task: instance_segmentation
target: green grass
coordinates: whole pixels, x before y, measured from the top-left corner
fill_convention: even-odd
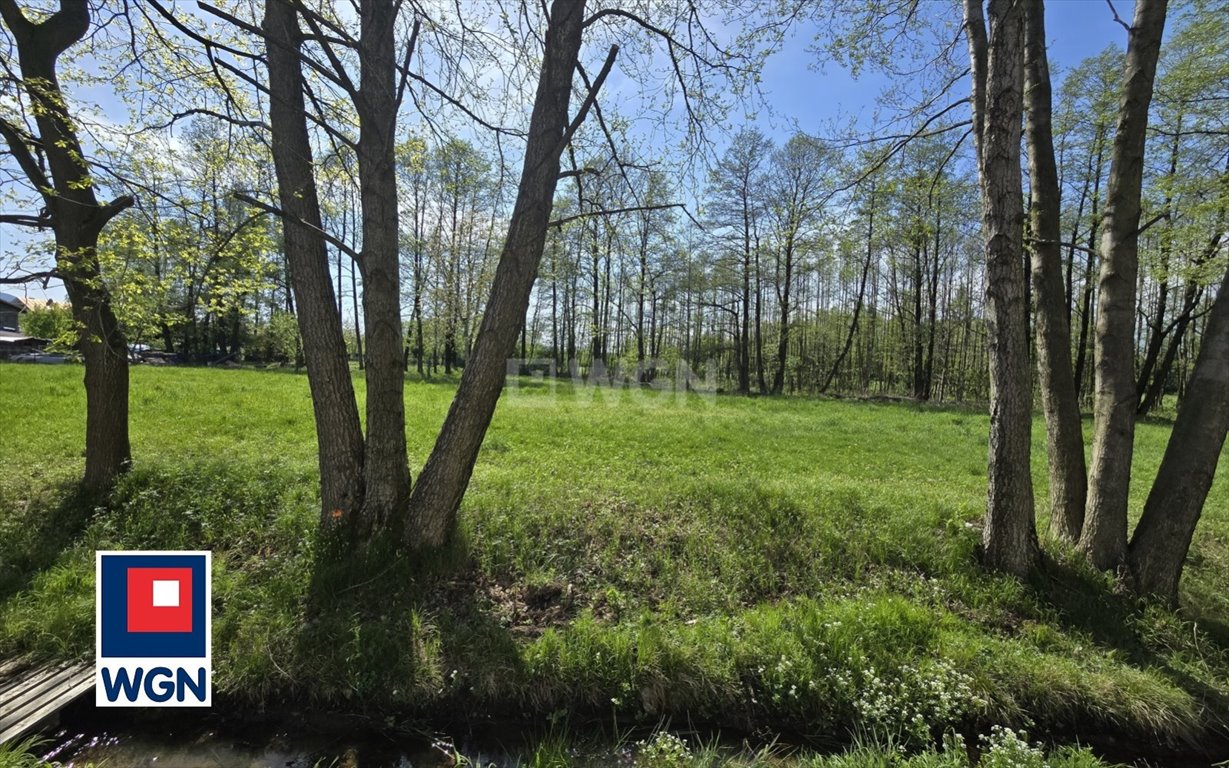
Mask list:
[[[650,723],[661,720],[799,733],[827,744],[849,740],[922,748],[949,730],[975,736],[1000,723],[1064,742],[1115,735],[1176,746],[1224,733],[1229,717],[1229,491],[1224,472],[1216,480],[1187,568],[1181,614],[1135,601],[1052,544],[1046,571],[1026,585],[981,572],[974,559],[985,489],[986,417],[974,411],[892,404],[580,390],[525,380],[504,396],[482,451],[461,515],[462,534],[446,569],[381,559],[361,587],[333,593],[328,578],[313,578],[316,507],[315,443],[306,378],[285,372],[134,368],[131,419],[135,466],[109,499],[93,503],[70,490],[81,468],[84,401],[78,368],[0,365],[0,433],[7,437],[0,472],[0,656],[26,652],[88,659],[93,649],[93,549],[214,549],[214,663],[216,691],[239,709],[284,701],[406,717],[472,713]],[[451,398],[453,384],[411,382],[406,391],[411,467],[421,466]],[[1138,428],[1133,507],[1141,507],[1169,432],[1166,424],[1149,422]],[[1046,499],[1043,431],[1038,423],[1033,466],[1039,501]],[[881,765],[873,748],[865,760],[814,765]]]

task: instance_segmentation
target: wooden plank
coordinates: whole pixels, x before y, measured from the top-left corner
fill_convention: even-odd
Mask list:
[[[92,667],[81,666],[68,669],[71,674],[61,677],[55,684],[39,689],[43,696],[30,698],[25,701],[25,706],[19,717],[13,719],[7,724],[0,724],[0,744],[12,740],[20,738],[53,721],[59,711],[92,688],[94,683]]]
[[[41,674],[31,676],[27,684],[18,692],[0,701],[15,702],[20,706],[20,702],[32,699],[41,699],[53,692],[65,681],[75,677],[78,672],[79,667],[75,665],[44,669]],[[3,716],[0,716],[0,722],[3,722]]]
[[[67,667],[50,670],[40,670],[24,681],[17,691],[0,699],[0,731],[6,730],[44,700],[49,693],[54,693],[60,683],[71,679],[73,670]]]
[[[0,692],[0,711],[8,711],[14,704],[32,695],[48,682],[56,680],[60,676],[71,671],[73,667],[56,665],[30,671],[26,676],[18,678]],[[0,723],[4,719],[0,717]]]
[[[26,679],[19,689],[0,701],[12,705],[31,698],[41,698],[54,690],[65,681],[77,677],[86,668],[82,665],[62,666],[40,670]]]
[[[62,669],[52,676],[40,676],[38,685],[27,689],[27,693],[19,699],[11,701],[11,708],[6,706],[5,716],[0,719],[0,743],[24,735],[65,706],[92,682],[92,670],[80,666]]]
[[[30,670],[25,670],[23,674],[8,679],[0,690],[0,706],[8,702],[20,700],[26,691],[38,684],[56,671],[54,668],[39,668]]]
[[[0,661],[0,684],[7,678],[14,674],[21,668],[29,665],[28,660],[23,657],[14,658]]]
[[[8,685],[9,693],[0,697],[0,733],[0,744],[23,736],[52,720],[58,711],[93,687],[94,673],[92,665],[79,664],[68,666],[34,669],[17,683]]]

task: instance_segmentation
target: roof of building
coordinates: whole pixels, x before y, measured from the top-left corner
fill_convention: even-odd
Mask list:
[[[0,292],[0,304],[7,305],[20,311],[42,309],[55,306],[61,303],[53,299],[21,297],[10,293]]]
[[[49,343],[49,340],[31,336],[21,332],[4,330],[0,329],[0,344],[12,344],[30,341]]]

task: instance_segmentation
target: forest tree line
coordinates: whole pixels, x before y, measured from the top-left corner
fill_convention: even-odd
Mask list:
[[[874,46],[930,22],[946,42],[930,60],[942,86],[913,106],[907,133],[857,139],[800,134],[776,143],[753,125],[737,131],[705,171],[644,152],[602,93],[618,60],[648,94],[664,88],[680,103],[679,140],[692,159],[713,148],[714,117],[732,114],[720,95],[746,96],[764,58],[799,13],[827,13],[826,5],[800,3],[793,14],[728,12],[739,35],[725,42],[694,2],[642,16],[631,8],[564,0],[502,16],[498,33],[459,17],[384,0],[361,0],[355,19],[284,0],[232,9],[201,4],[212,26],[151,0],[94,28],[87,2],[61,0],[57,13],[28,15],[12,0],[0,0],[0,15],[21,67],[4,81],[23,109],[0,120],[14,177],[42,207],[0,221],[54,234],[53,267],[6,280],[63,280],[86,370],[85,489],[103,492],[128,465],[128,340],[140,338],[186,355],[259,358],[262,332],[307,369],[319,452],[322,535],[343,554],[389,538],[407,553],[446,547],[512,357],[551,360],[558,370],[649,382],[684,362],[736,393],[845,392],[905,395],[923,400],[986,400],[989,413],[987,510],[980,553],[986,566],[1024,579],[1042,563],[1031,471],[1033,412],[1040,393],[1049,463],[1051,533],[1140,592],[1173,599],[1229,425],[1229,292],[1223,240],[1229,198],[1229,134],[1223,123],[1229,67],[1223,0],[1137,0],[1125,51],[1107,50],[1070,71],[1053,98],[1042,0],[965,0],[961,19],[904,0],[899,8],[842,0],[846,56],[891,68],[894,49]],[[133,26],[116,52],[123,76],[164,78],[148,93],[184,130],[145,147],[88,148],[58,78],[62,55],[121,17]],[[456,395],[426,463],[412,483],[406,454],[405,372],[412,367],[427,375],[461,371]],[[1178,394],[1172,439],[1133,537],[1127,527],[1135,419]],[[473,62],[495,62],[506,91],[484,103],[490,84]],[[1085,458],[1081,408],[1092,412],[1091,460]],[[360,404],[350,370],[358,358],[367,391]],[[185,101],[168,84],[183,80],[203,89]],[[504,113],[506,95],[524,97],[521,115]],[[448,110],[468,131],[450,131],[438,113]]]
[[[778,146],[754,125],[738,131],[705,179],[685,180],[659,161],[633,171],[639,202],[615,179],[594,178],[589,188],[610,209],[648,203],[644,210],[573,219],[552,228],[517,353],[526,360],[549,361],[557,374],[650,380],[680,364],[731,392],[885,395],[958,402],[987,400],[988,384],[976,179],[966,127],[954,122],[908,144],[885,163],[872,148],[798,133]],[[270,186],[268,148],[209,119],[199,119],[154,150],[130,154],[124,173],[153,191],[112,224],[100,246],[127,338],[197,361],[228,359],[303,364],[277,219],[252,213],[234,194]],[[1161,62],[1152,115],[1135,336],[1140,414],[1177,405],[1192,364],[1223,262],[1226,200],[1226,140],[1195,73],[1206,25],[1189,24],[1176,33]],[[499,171],[500,159],[470,140],[401,136],[396,161],[402,209],[399,243],[406,366],[424,375],[453,374],[471,353],[507,215],[507,175]],[[1066,307],[1072,330],[1073,376],[1083,402],[1091,398],[1099,227],[1104,208],[1121,49],[1109,48],[1065,73],[1054,108],[1060,180]],[[361,244],[353,152],[344,147],[320,161],[322,212],[329,232],[352,249]],[[330,246],[335,295],[353,361],[363,362],[362,278],[340,247]],[[564,220],[577,211],[577,201],[561,195],[554,206]]]

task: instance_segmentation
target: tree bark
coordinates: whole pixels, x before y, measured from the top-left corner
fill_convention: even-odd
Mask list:
[[[762,309],[763,297],[761,267],[761,250],[757,234],[754,249],[754,268],[755,280],[754,337],[756,377],[759,394],[767,394],[768,390],[764,366],[762,322],[763,313]]]
[[[1032,246],[1032,276],[1036,306],[1037,364],[1046,423],[1051,513],[1050,530],[1061,539],[1076,542],[1082,530],[1087,484],[1082,426],[1071,360],[1071,342],[1060,240],[1060,191],[1054,152],[1051,118],[1051,85],[1046,50],[1043,0],[1027,0],[1025,57],[1027,116],[1025,127],[1029,161]]]
[[[777,395],[782,394],[788,358],[789,337],[791,309],[790,296],[793,279],[793,271],[795,231],[792,227],[788,234],[784,248],[784,259],[782,281],[782,289],[780,299],[780,324],[777,354],[777,368],[775,373],[771,390],[772,394]]]
[[[738,392],[745,395],[750,393],[750,369],[751,273],[750,218],[746,196],[750,194],[744,189],[743,212],[742,297],[742,314],[740,335],[738,339]]]
[[[1035,527],[1033,490],[1030,466],[1031,400],[1025,286],[1021,265],[1024,214],[1020,156],[1023,75],[1024,23],[1022,3],[1011,0],[990,0],[988,39],[980,0],[965,0],[965,17],[973,75],[973,107],[983,206],[983,225],[987,256],[987,313],[990,385],[990,421],[987,512],[983,534],[984,559],[987,566],[1024,579],[1034,567],[1039,551]]]
[[[286,0],[266,0],[264,22],[270,91],[277,95],[270,101],[271,150],[278,182],[280,208],[285,212],[283,223],[289,281],[298,309],[297,315],[316,425],[321,501],[321,529],[330,530],[349,525],[363,498],[363,439],[348,361],[340,314],[331,279],[314,174],[311,144],[307,127],[300,56],[301,38],[296,12]]]
[[[542,255],[560,168],[560,157],[566,143],[573,74],[577,67],[585,10],[584,0],[554,0],[550,8],[542,68],[530,123],[521,179],[512,216],[471,360],[465,367],[457,392],[431,454],[410,496],[411,522],[405,540],[410,547],[437,547],[445,544],[453,532],[458,509],[506,378],[506,360],[513,355]]]
[[[356,106],[359,114],[358,171],[362,216],[362,247],[359,261],[363,278],[363,310],[366,335],[366,418],[365,485],[360,535],[366,539],[398,523],[408,497],[410,481],[405,438],[404,369],[400,308],[399,223],[395,153],[396,101],[394,39],[396,8],[395,0],[362,0],[360,7],[361,29],[359,46],[360,84]]]
[[[1129,547],[1128,564],[1134,588],[1140,593],[1154,595],[1176,604],[1180,579],[1189,548],[1217,467],[1229,425],[1229,274],[1227,270],[1211,311],[1199,354],[1160,467]]]
[[[90,492],[105,491],[131,463],[128,417],[129,372],[127,342],[112,308],[112,301],[97,258],[98,237],[108,222],[135,202],[128,195],[101,204],[57,75],[58,58],[87,34],[91,21],[89,4],[83,0],[61,0],[58,10],[37,23],[31,22],[13,0],[0,0],[0,14],[17,48],[23,86],[29,98],[45,160],[45,168],[36,160],[30,146],[31,139],[7,122],[0,121],[0,132],[29,181],[41,193],[54,231],[56,273],[63,281],[78,328],[78,344],[85,366],[86,414],[85,464],[81,487]]]
[[[1138,271],[1138,235],[1146,130],[1168,0],[1138,0],[1128,44],[1117,130],[1114,141],[1101,244],[1102,260],[1099,281],[1099,302],[1095,338],[1094,434],[1085,522],[1079,545],[1094,566],[1108,571],[1122,565],[1127,549],[1127,516],[1137,395],[1134,367],[1135,357],[1134,330]]]
[[[926,400],[926,389],[924,359],[923,312],[924,274],[923,265],[927,256],[923,230],[920,226],[920,220],[914,223],[917,225],[916,241],[913,245],[911,272],[912,284],[912,363],[911,367],[912,381],[912,397],[922,401]]]
[[[934,366],[935,348],[938,325],[938,285],[941,261],[942,203],[936,200],[934,204],[935,221],[934,228],[933,249],[928,267],[928,305],[926,349],[923,376],[924,384],[922,400],[928,401],[932,398],[934,385]]]

